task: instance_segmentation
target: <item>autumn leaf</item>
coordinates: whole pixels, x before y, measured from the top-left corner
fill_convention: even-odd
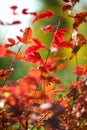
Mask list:
[[[54,43],[58,43],[64,41],[64,34],[68,32],[67,31],[66,29],[61,29],[57,31],[54,35]]]
[[[3,57],[15,55],[15,52],[12,51],[7,49],[7,44],[5,48],[5,44],[4,46],[0,45],[0,57]]]
[[[87,12],[82,12],[77,14],[76,13],[76,17],[75,15],[74,18],[73,29],[78,29],[76,28],[80,26],[79,25],[83,22],[87,22],[86,18],[87,16]]]
[[[55,89],[51,90],[51,92],[54,96],[55,95],[59,92],[65,92],[67,91],[63,88],[56,87]]]
[[[14,56],[13,61],[19,60],[23,60],[24,62],[25,58],[25,57],[21,52],[20,50],[18,53],[17,51],[15,58]]]
[[[32,30],[29,26],[28,28],[26,28],[24,32],[22,37],[16,36],[19,42],[24,42],[22,43],[27,44],[31,42],[32,36]]]
[[[1,79],[5,80],[9,75],[9,74],[13,72],[15,70],[12,68],[10,69],[4,70],[0,70],[0,79]]]
[[[17,20],[15,21],[14,21],[11,23],[7,23],[7,25],[14,25],[21,24],[21,21]]]
[[[81,34],[77,34],[76,41],[74,40],[73,42],[73,39],[71,39],[73,43],[74,42],[73,45],[73,46],[70,58],[68,59],[72,59],[77,53],[83,45],[87,44],[87,41],[85,37]],[[76,43],[75,44],[75,42],[76,42]]]
[[[54,71],[63,69],[65,66],[66,65],[62,64],[56,65],[56,62],[58,59],[56,61],[54,58],[48,58],[46,65],[44,67],[47,71],[48,72],[52,74]],[[60,60],[64,60],[60,58],[59,59]]]
[[[13,38],[8,38],[8,42],[9,40],[10,44],[5,44],[4,47],[8,48],[13,46],[17,43],[16,42]]]
[[[46,95],[45,94],[38,91],[34,92],[36,91],[32,92],[29,94],[29,99],[45,99],[46,97]]]
[[[56,66],[57,70],[61,70],[65,68],[66,65],[64,64],[60,64]]]
[[[54,48],[58,49],[71,48],[73,47],[73,44],[69,41],[65,41],[64,38],[64,34],[68,31],[65,29],[61,29],[57,31],[54,35],[54,39],[51,50]]]
[[[73,44],[71,42],[67,41],[63,41],[63,42],[58,43],[57,47],[58,49],[71,48],[73,47]]]
[[[23,42],[23,40],[20,36],[16,36],[19,42]]]
[[[35,16],[37,16],[37,12],[31,12],[28,14]]]
[[[8,38],[8,41],[13,44],[15,44],[15,40],[12,38]]]
[[[49,17],[53,16],[53,11],[49,10],[47,10],[47,11],[43,13],[37,14],[36,15],[32,23],[35,23],[37,20],[45,18],[51,18]]]
[[[25,55],[28,54],[30,54],[39,50],[41,48],[38,46],[33,45],[33,46],[28,47],[25,51]]]
[[[78,66],[75,67],[75,71],[74,74],[78,76],[84,76],[85,74],[85,70],[83,66],[78,65]]]
[[[55,84],[53,81],[48,82],[47,80],[42,80],[41,83],[41,88],[43,92],[48,93],[52,88],[53,90],[53,88]]]
[[[51,73],[55,71],[56,69],[56,63],[53,59],[49,58],[48,59],[46,65],[43,67],[45,68],[47,72]]]
[[[71,10],[72,8],[72,6],[70,5],[64,5],[62,9],[62,11],[66,11],[67,9]]]
[[[62,0],[67,3],[67,4],[63,6],[62,10],[64,11],[68,10],[66,9],[72,10],[76,3],[80,1],[78,0],[70,0],[72,1],[68,0]]]
[[[49,25],[45,27],[41,27],[41,29],[44,33],[45,35],[48,31],[48,33],[54,33],[56,28],[56,26]]]
[[[14,5],[9,8],[11,8],[13,12],[12,13],[13,15],[17,15],[16,10],[18,7]]]
[[[61,81],[57,78],[54,76],[50,76],[45,67],[41,67],[39,68],[41,71],[41,88],[44,92],[48,93],[49,91],[50,90],[54,88],[55,84],[61,84]]]
[[[28,8],[26,8],[22,10],[22,14],[26,15],[30,13],[27,12]]]
[[[80,85],[82,87],[83,86],[83,82],[81,81],[73,81],[70,87],[70,90],[77,89]]]
[[[27,52],[25,55],[25,59],[27,62],[36,63],[38,62],[39,64],[43,64],[43,61],[39,53],[37,52],[33,52],[28,54]]]
[[[44,45],[42,45],[41,41],[37,38],[33,38],[31,39],[35,42],[33,43],[36,43],[39,48],[47,49],[46,48],[46,46]]]

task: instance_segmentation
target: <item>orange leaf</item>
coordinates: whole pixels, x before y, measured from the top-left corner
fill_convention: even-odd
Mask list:
[[[32,36],[32,30],[29,26],[28,28],[26,28],[24,32],[22,37],[16,36],[19,41],[25,43],[23,44],[27,44],[31,42]]]
[[[41,89],[45,92],[49,92],[49,90],[52,90],[54,88],[55,84],[61,84],[61,81],[57,78],[53,76],[50,76],[46,77],[42,77],[41,84]]]
[[[57,66],[57,69],[60,70],[65,68],[65,65],[63,64],[61,64]]]
[[[25,44],[26,42],[26,44],[30,42],[32,37],[32,30],[29,26],[28,28],[26,28],[24,33],[23,36],[23,40]]]
[[[73,29],[77,29],[78,26],[83,22],[87,22],[85,18],[87,17],[87,12],[83,12],[76,14],[76,16],[74,18],[74,20]]]
[[[25,58],[20,51],[16,54],[16,57],[12,60],[16,61],[14,60],[25,60]]]
[[[65,89],[56,87],[54,90],[51,90],[51,93],[55,95],[56,93],[61,92],[66,92],[66,90]]]

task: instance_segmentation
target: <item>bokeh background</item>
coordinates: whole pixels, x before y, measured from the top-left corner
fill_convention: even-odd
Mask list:
[[[32,27],[33,31],[33,37],[35,37],[39,38],[42,42],[42,43],[47,45],[48,49],[53,37],[51,34],[49,34],[43,35],[43,33],[40,28],[43,26],[46,26],[50,24],[55,25],[57,25],[58,21],[58,20],[62,15],[63,19],[61,21],[60,28],[64,28],[68,29],[68,33],[65,38],[67,39],[71,37],[73,20],[71,20],[73,19],[68,17],[67,12],[62,13],[62,8],[64,4],[65,3],[61,0],[0,0],[0,20],[1,20],[5,23],[10,23],[15,20],[19,20],[22,21],[22,24],[18,25],[0,25],[0,44],[4,44],[7,42],[7,38],[12,38],[16,39],[16,35],[21,36],[20,29],[24,29],[29,26]],[[73,60],[66,62],[67,66],[66,68],[60,71],[58,71],[54,74],[57,76],[61,79],[65,86],[67,86],[76,78],[73,74],[73,68],[75,67],[76,63],[75,64],[76,60],[75,57]],[[9,76],[8,81],[15,81],[20,78],[24,77],[32,66],[35,66],[30,63],[27,63],[23,61],[16,61],[13,67],[14,67],[15,71]],[[24,8],[28,8],[29,10],[29,12],[36,12],[40,13],[45,11],[48,10],[53,10],[55,14],[55,16],[49,19],[38,20],[34,25],[32,25],[32,21],[34,17],[30,15],[25,15],[21,14],[21,10]],[[87,45],[83,46],[85,47],[82,47],[78,54],[78,64],[82,65],[87,63],[87,59],[84,57],[87,56]],[[87,11],[87,0],[80,0],[80,2],[76,4],[75,9],[74,7],[73,14],[75,14],[83,11]],[[7,57],[3,58],[0,58],[0,69],[8,69],[11,63],[11,59]],[[82,24],[79,28],[78,31],[86,37],[87,37],[87,24],[83,23]],[[18,11],[18,15],[12,15],[12,12],[10,8],[10,7],[14,5],[18,6],[17,13]],[[70,55],[70,51],[65,50],[58,53],[58,56],[66,56]],[[47,52],[45,51],[41,51],[41,54],[43,58],[46,58]],[[18,48],[17,47],[13,47],[13,48],[16,52]],[[2,81],[0,81],[0,84],[2,84]]]

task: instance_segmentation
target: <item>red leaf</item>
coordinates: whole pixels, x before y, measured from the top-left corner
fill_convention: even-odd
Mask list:
[[[40,40],[36,38],[31,39],[41,48],[46,48],[46,46],[43,46]]]
[[[38,46],[32,46],[28,47],[25,51],[25,54],[29,54],[37,51],[41,48]]]
[[[63,6],[62,10],[64,11],[68,10],[66,9],[72,10],[72,9],[75,5],[78,1],[79,3],[79,0],[70,0],[72,1],[68,0],[62,0],[67,3],[70,2],[71,2],[71,4],[67,4]]]
[[[26,15],[30,13],[27,12],[28,9],[27,8],[22,10],[22,14]]]
[[[15,12],[18,7],[14,5],[14,6],[9,7],[13,10],[12,14],[13,12],[13,15],[17,15],[17,13]]]
[[[19,21],[14,21],[11,23],[7,23],[7,25],[12,25],[21,24],[21,22]]]
[[[54,43],[58,43],[64,41],[64,34],[68,31],[65,29],[61,29],[59,30],[58,30],[54,36]]]
[[[0,57],[11,56],[14,54],[16,53],[9,50],[4,46],[0,45]]]
[[[65,29],[62,29],[58,30],[54,36],[54,40],[51,50],[54,49],[60,49],[69,48],[73,47],[73,44],[71,42],[67,41],[64,40],[64,34],[68,31]]]
[[[10,44],[8,44],[3,45],[7,48],[15,45],[16,43],[14,39],[10,38],[8,38],[8,42],[9,40]]]
[[[11,23],[12,25],[16,24],[20,24],[22,22],[18,21],[14,21]]]
[[[35,12],[31,12],[28,14],[35,16],[37,16],[37,13]]]
[[[67,9],[71,10],[72,8],[72,6],[70,5],[64,5],[62,9],[62,11],[66,11]]]
[[[19,42],[23,42],[23,39],[21,37],[17,36],[16,36]]]
[[[58,49],[71,48],[73,47],[73,44],[71,42],[67,41],[64,41],[59,43],[58,42],[57,47]]]
[[[41,64],[43,64],[43,61],[39,53],[38,52],[34,52],[31,54],[25,54],[25,60],[28,62],[36,63],[39,62]]]
[[[74,87],[76,89],[81,86],[83,86],[83,82],[81,81],[76,81],[72,82],[72,83],[70,87],[70,91],[74,90]]]
[[[8,41],[14,45],[16,43],[14,39],[12,38],[8,38]]]
[[[74,74],[78,76],[84,76],[85,74],[85,70],[83,66],[78,65],[78,66],[75,67],[75,71]]]
[[[57,27],[51,25],[47,25],[49,26],[43,27],[40,29],[44,31],[44,33],[49,32],[50,33],[54,33],[55,32],[55,28]]]
[[[14,5],[10,7],[11,9],[16,10],[18,7]]]
[[[38,13],[32,23],[34,23],[38,20],[44,18],[50,18],[53,14],[54,13],[50,10],[47,10],[46,12],[39,14]]]

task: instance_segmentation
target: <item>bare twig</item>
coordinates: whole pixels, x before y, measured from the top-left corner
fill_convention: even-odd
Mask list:
[[[13,66],[15,62],[15,60],[12,60],[12,62],[9,68],[9,69],[13,68]],[[23,46],[20,46],[15,56],[15,58],[16,58],[22,47]],[[4,86],[9,76],[7,76],[2,85],[2,88]]]
[[[50,45],[46,59],[44,65],[45,66],[49,57],[51,51],[50,48],[54,40],[54,37],[58,30],[60,25],[61,17],[58,21],[57,28],[56,26],[56,31],[54,33],[53,38]]]

